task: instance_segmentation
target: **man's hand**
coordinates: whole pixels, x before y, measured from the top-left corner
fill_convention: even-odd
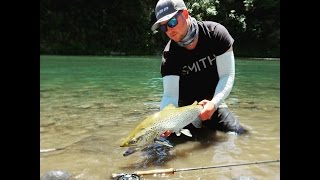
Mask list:
[[[159,136],[163,137],[166,137],[170,136],[170,135],[172,132],[168,130],[169,131],[165,131],[165,132]]]
[[[211,101],[207,100],[202,100],[202,101],[197,104],[199,104],[203,106],[203,110],[201,112],[199,116],[199,118],[203,121],[210,119],[213,114],[216,110],[213,103]]]

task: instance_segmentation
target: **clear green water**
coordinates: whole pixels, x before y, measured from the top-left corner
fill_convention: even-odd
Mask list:
[[[208,145],[202,146],[203,140],[193,140],[178,144],[165,156],[151,158],[139,152],[123,158],[122,153],[126,150],[119,147],[120,141],[141,121],[148,115],[158,111],[162,90],[162,80],[159,72],[160,64],[160,57],[106,57],[84,56],[40,56],[40,149],[59,148],[65,148],[62,150],[40,154],[40,176],[50,170],[65,170],[71,172],[74,179],[109,179],[111,173],[151,169],[198,167],[279,159],[280,155],[280,61],[267,61],[236,58],[236,78],[234,87],[226,102],[242,123],[250,129],[251,134],[240,137],[229,136],[219,132],[212,137],[202,137]],[[280,168],[279,163],[242,166],[226,168],[179,172],[173,175],[151,176],[144,176],[145,179],[229,179],[240,176],[250,176],[260,179],[280,179]]]

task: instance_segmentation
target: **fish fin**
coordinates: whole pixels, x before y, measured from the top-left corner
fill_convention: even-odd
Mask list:
[[[180,132],[185,135],[191,137],[192,137],[192,136],[191,132],[187,129],[182,129]]]
[[[176,135],[179,136],[182,134],[179,132],[175,132]]]
[[[169,104],[162,110],[169,109],[175,109],[176,108],[173,104]]]
[[[201,128],[202,126],[202,122],[199,118],[195,118],[197,119],[192,122],[193,126],[197,128]]]
[[[195,102],[191,105],[197,105],[199,103],[197,101],[193,101]]]
[[[160,144],[171,148],[174,147],[170,144],[169,143],[169,142],[162,141],[158,140],[155,140],[155,143]]]

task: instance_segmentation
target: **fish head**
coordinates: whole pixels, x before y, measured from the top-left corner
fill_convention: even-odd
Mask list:
[[[120,147],[142,147],[152,143],[154,139],[157,135],[158,134],[154,131],[143,129],[136,133],[134,132],[129,135],[121,144]]]
[[[158,120],[155,118],[157,117],[159,113],[157,113],[153,115],[148,117],[135,127],[121,144],[120,147],[140,147],[145,146],[152,143],[154,139],[158,135],[157,131],[154,125],[154,121]]]
[[[143,139],[143,137],[141,136],[137,136],[139,137],[134,137],[126,139],[126,140],[121,143],[120,147],[138,147],[142,145],[140,145]]]

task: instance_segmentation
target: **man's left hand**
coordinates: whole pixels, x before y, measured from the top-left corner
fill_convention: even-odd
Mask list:
[[[202,101],[197,104],[199,104],[203,106],[203,110],[201,112],[199,116],[199,118],[203,121],[210,119],[213,114],[216,110],[213,103],[211,101],[207,100],[202,100]]]

